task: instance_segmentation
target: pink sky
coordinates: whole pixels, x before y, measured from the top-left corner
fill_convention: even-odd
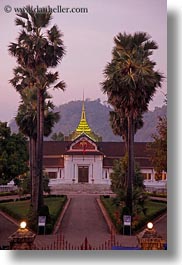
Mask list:
[[[66,82],[67,87],[65,92],[58,91],[52,92],[54,104],[59,105],[69,101],[82,99],[84,89],[85,98],[95,99],[100,98],[103,102],[107,98],[102,94],[100,84],[103,80],[103,70],[106,64],[111,58],[111,52],[114,44],[113,37],[120,32],[133,33],[137,31],[144,31],[149,33],[153,40],[157,42],[159,48],[154,54],[153,58],[157,63],[157,69],[167,77],[167,27],[166,23],[167,19],[166,0],[116,0],[112,1],[108,0],[92,0],[82,1],[62,0],[61,2],[57,0],[48,1],[24,0],[1,0],[0,3],[0,28],[1,35],[0,52],[1,63],[0,80],[0,121],[8,121],[15,116],[19,102],[19,97],[16,91],[7,81],[13,77],[13,69],[15,66],[15,59],[8,54],[7,48],[10,42],[15,42],[19,29],[14,22],[16,16],[13,8],[19,7],[23,7],[29,4],[35,6],[48,6],[55,7],[61,4],[62,7],[83,7],[88,8],[88,13],[84,14],[53,14],[53,19],[52,24],[57,24],[64,35],[64,43],[66,47],[66,54],[61,63],[57,68],[61,78]],[[150,105],[150,109],[163,105],[164,95],[167,90],[167,79],[163,83],[162,89],[158,91]],[[3,10],[6,5],[12,6],[12,10],[9,14]]]

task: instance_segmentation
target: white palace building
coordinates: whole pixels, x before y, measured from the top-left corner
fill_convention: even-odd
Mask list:
[[[121,142],[102,142],[100,137],[99,137],[92,131],[87,122],[85,111],[84,102],[83,100],[81,118],[79,124],[75,131],[68,136],[64,141],[44,141],[44,157],[43,161],[44,169],[50,177],[50,186],[59,186],[62,184],[66,184],[87,183],[91,185],[96,184],[105,184],[110,185],[110,174],[112,170],[114,160],[119,159],[125,155],[125,143]],[[134,152],[135,160],[138,164],[144,177],[144,184],[148,190],[154,190],[158,189],[165,190],[167,185],[167,176],[164,171],[159,181],[158,177],[151,163],[149,151],[147,149],[147,143],[141,142],[135,142],[134,147]]]

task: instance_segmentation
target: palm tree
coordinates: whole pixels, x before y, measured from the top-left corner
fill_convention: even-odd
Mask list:
[[[35,208],[37,213],[43,205],[42,172],[43,142],[44,128],[44,94],[53,84],[55,89],[56,88],[64,90],[65,86],[65,82],[61,81],[55,85],[54,84],[58,79],[58,72],[51,73],[49,69],[57,66],[61,60],[65,52],[61,34],[56,25],[52,26],[49,30],[46,30],[53,16],[49,12],[43,13],[39,13],[33,12],[31,7],[29,5],[25,10],[17,15],[18,16],[15,21],[17,26],[20,26],[22,29],[19,35],[17,43],[11,43],[9,47],[9,51],[12,56],[16,57],[18,66],[14,71],[14,77],[11,81],[12,85],[20,92],[27,87],[30,89],[35,86],[37,93],[37,126],[36,149],[37,161],[36,168],[37,182],[39,190],[35,196],[37,198]]]
[[[110,119],[110,124],[114,134],[117,135],[121,136],[123,140],[125,143],[125,150],[127,153],[128,148],[127,144],[128,140],[128,124],[127,119],[124,112],[121,112],[121,110],[114,110],[109,112],[110,116],[109,121]],[[138,132],[136,131],[143,127],[143,123],[142,116],[138,116],[137,119],[134,120],[134,133]]]
[[[36,150],[37,128],[37,99],[36,90],[34,89],[24,89],[21,96],[22,96],[22,102],[19,106],[18,111],[16,118],[15,118],[21,132],[29,138],[29,154],[30,168],[31,190],[31,204],[34,205],[36,197],[35,196],[37,189],[36,165]],[[58,112],[53,112],[54,106],[50,100],[47,103],[45,100],[44,115],[44,136],[47,136],[51,134],[53,128],[55,123],[59,121],[60,116]],[[47,94],[43,97],[46,99],[50,99],[51,97],[46,93]]]
[[[107,94],[109,103],[116,109],[121,109],[127,119],[128,135],[128,170],[127,197],[126,204],[132,215],[132,191],[134,179],[134,155],[133,151],[134,135],[134,120],[141,116],[148,109],[148,105],[153,96],[156,91],[156,88],[161,86],[162,76],[159,72],[154,70],[156,63],[149,59],[154,50],[158,48],[156,43],[150,39],[150,36],[146,33],[138,32],[133,35],[124,33],[123,34],[119,33],[114,39],[115,45],[112,52],[112,61],[106,65],[104,72],[105,80],[102,84],[102,91]]]

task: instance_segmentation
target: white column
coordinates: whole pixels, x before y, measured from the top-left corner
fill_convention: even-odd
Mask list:
[[[155,173],[154,169],[152,169],[151,176],[151,181],[154,182],[155,180]]]

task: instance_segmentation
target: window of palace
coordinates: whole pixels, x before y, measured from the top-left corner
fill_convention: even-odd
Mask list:
[[[155,179],[156,181],[161,180],[162,180],[162,174],[160,173],[155,173]]]
[[[48,172],[48,175],[50,179],[56,179],[57,177],[57,172]]]
[[[151,173],[142,173],[144,180],[151,180]]]

